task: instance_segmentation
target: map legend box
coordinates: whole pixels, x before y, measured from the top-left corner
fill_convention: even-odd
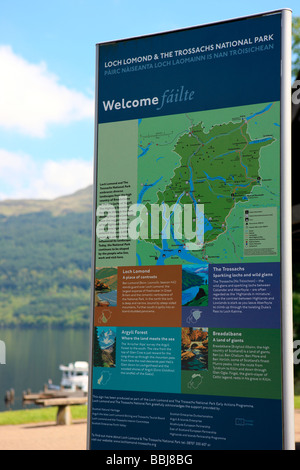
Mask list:
[[[244,211],[244,256],[276,256],[278,252],[277,221],[277,207],[265,207],[267,208],[253,209],[248,209]]]

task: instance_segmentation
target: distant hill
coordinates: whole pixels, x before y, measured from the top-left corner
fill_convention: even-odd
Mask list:
[[[8,200],[0,201],[0,214],[8,216],[14,216],[47,211],[51,212],[54,215],[61,215],[73,212],[81,213],[93,210],[92,207],[93,185],[69,195],[50,200],[29,199],[17,200]]]
[[[91,273],[92,229],[92,186],[76,193],[49,201],[32,200],[6,201],[0,202],[0,327],[44,327],[48,326],[71,327],[89,326]]]

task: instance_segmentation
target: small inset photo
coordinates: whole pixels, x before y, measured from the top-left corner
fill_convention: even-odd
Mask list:
[[[117,267],[105,267],[103,268],[96,268],[95,279],[95,307],[113,307],[117,306]]]
[[[182,327],[181,350],[181,370],[208,370],[208,328],[202,328]]]
[[[116,328],[108,327],[95,327],[94,332],[94,367],[104,367],[111,368],[116,366]]]
[[[197,265],[182,265],[182,306],[208,306],[208,263],[204,263]]]

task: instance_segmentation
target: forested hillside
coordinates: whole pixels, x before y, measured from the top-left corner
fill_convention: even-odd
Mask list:
[[[71,196],[51,201],[12,201],[0,204],[0,327],[18,326],[35,327],[55,326],[74,327],[89,326],[90,303],[92,218],[92,192],[90,187]]]
[[[0,202],[0,327],[24,326],[33,327],[57,326],[62,327],[88,327],[90,311],[91,258],[92,240],[92,188],[90,187],[72,195],[49,201],[10,201]],[[300,325],[300,265],[298,257],[294,262],[293,278],[294,282],[294,321],[295,337],[299,339]]]

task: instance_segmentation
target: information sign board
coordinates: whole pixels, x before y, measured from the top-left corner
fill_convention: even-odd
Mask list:
[[[293,447],[292,343],[290,221],[290,53],[291,11],[282,10],[218,23],[97,45],[97,80],[95,146],[94,238],[88,447],[92,449],[117,450],[283,449]]]

